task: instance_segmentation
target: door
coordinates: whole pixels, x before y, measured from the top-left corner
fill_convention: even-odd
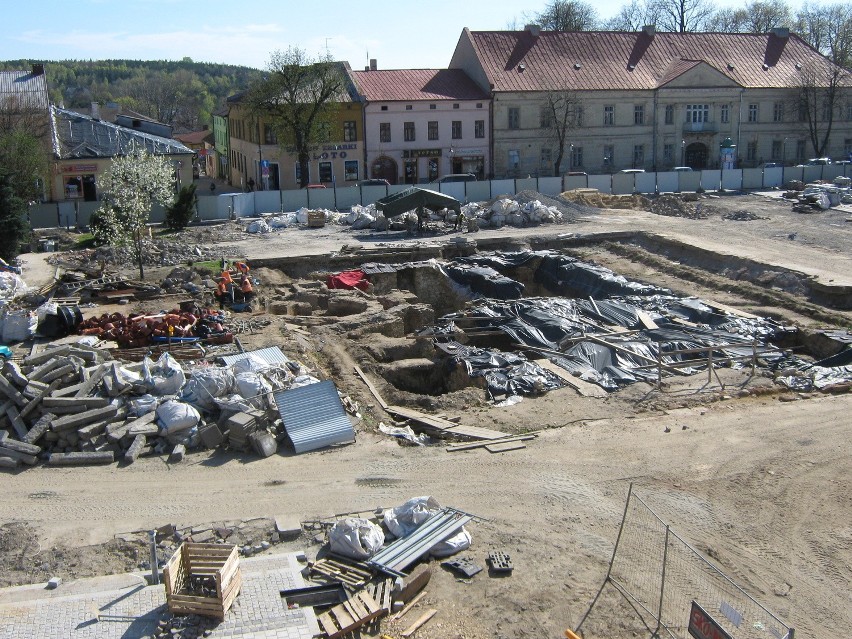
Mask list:
[[[397,162],[392,158],[385,156],[380,156],[373,161],[371,168],[371,178],[378,179],[385,179],[391,184],[397,184],[398,180],[398,171]]]
[[[418,180],[417,161],[416,159],[404,160],[404,184],[416,184]]]
[[[708,150],[706,145],[702,143],[693,143],[686,147],[685,160],[685,164],[695,170],[700,170],[706,168],[708,157]]]

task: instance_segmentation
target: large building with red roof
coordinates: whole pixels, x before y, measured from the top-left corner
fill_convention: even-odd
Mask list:
[[[665,170],[681,164],[698,169],[720,167],[720,146],[728,140],[736,145],[739,166],[756,166],[768,161],[794,164],[816,155],[812,138],[824,135],[831,122],[831,133],[825,155],[841,158],[852,151],[852,98],[848,73],[831,112],[821,107],[814,119],[815,136],[809,132],[809,118],[801,107],[801,84],[810,72],[823,79],[835,72],[844,73],[798,37],[781,28],[766,34],[658,33],[651,26],[637,32],[548,32],[531,26],[522,31],[463,31],[448,67],[465,72],[492,100],[491,156],[494,176],[554,175],[559,143],[548,104],[558,95],[574,102],[563,151],[565,158],[560,171],[612,172],[627,168]]]

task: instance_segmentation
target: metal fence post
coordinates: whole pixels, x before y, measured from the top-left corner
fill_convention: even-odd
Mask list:
[[[149,531],[150,539],[150,553],[151,575],[151,585],[159,585],[160,583],[156,548],[156,531],[154,530]]]

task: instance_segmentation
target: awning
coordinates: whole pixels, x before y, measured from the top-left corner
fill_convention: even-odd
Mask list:
[[[393,217],[421,207],[435,211],[448,209],[461,213],[461,203],[451,196],[431,190],[413,187],[401,192],[390,195],[375,202],[376,209],[383,212],[385,217]]]

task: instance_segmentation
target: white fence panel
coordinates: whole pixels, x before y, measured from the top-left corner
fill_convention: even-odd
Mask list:
[[[706,191],[715,191],[719,190],[721,183],[721,170],[704,170],[700,172],[700,187]]]
[[[59,227],[74,227],[77,223],[77,210],[75,201],[64,201],[57,204],[59,219]]]
[[[726,190],[739,190],[742,188],[743,180],[743,175],[742,170],[738,169],[732,169],[722,171],[722,188]]]
[[[311,209],[335,209],[335,194],[333,189],[325,188],[327,189],[306,189],[307,195],[307,207]]]
[[[784,183],[783,168],[781,167],[770,167],[764,169],[763,180],[763,188],[779,187]]]
[[[255,211],[253,193],[245,193],[241,194],[231,194],[233,213],[235,217],[248,217],[256,215]]]
[[[803,167],[787,167],[783,169],[783,174],[784,184],[794,180],[801,181],[803,180],[803,174],[804,172]]]
[[[562,192],[562,178],[558,177],[542,177],[538,179],[539,184],[538,189],[540,193],[551,196],[557,195]],[[585,186],[585,176],[579,176],[583,181],[583,186]]]
[[[199,197],[197,207],[199,217],[201,221],[228,219],[228,207],[230,203],[230,198],[226,195],[220,195],[218,196],[213,196]]]
[[[563,179],[565,190],[571,190],[590,187],[589,181],[593,176],[565,176]],[[610,176],[604,176],[608,178]]]
[[[438,191],[454,198],[463,203],[466,201],[465,182],[449,182],[447,183],[424,185],[431,190]]]
[[[77,202],[77,208],[76,225],[81,228],[89,225],[91,220],[92,215],[99,207],[101,203],[95,202],[84,202]],[[158,222],[164,218],[154,219],[154,212],[148,219],[153,222]],[[72,219],[72,225],[76,224],[73,217]]]
[[[810,183],[822,179],[822,172],[823,166],[805,166],[803,169],[803,179],[806,183]]]
[[[635,174],[629,174],[620,173],[612,175],[612,194],[633,194],[635,187]]]
[[[357,186],[351,186],[349,187],[340,187],[335,190],[336,194],[336,204],[335,208],[338,210],[348,209],[363,202],[366,204],[376,200],[369,200],[367,193],[381,193],[375,199],[383,198],[387,188],[383,186],[370,186],[362,187],[364,192]]]
[[[515,194],[515,181],[512,179],[504,179],[500,180],[491,180],[491,199],[500,195]]]
[[[303,189],[299,190],[290,190],[282,191],[282,207],[285,212],[293,212],[308,206],[308,189]]]
[[[654,193],[657,188],[657,174],[654,172],[647,172],[645,173],[635,174],[635,190],[640,193]]]
[[[678,176],[679,190],[682,192],[697,192],[701,185],[701,172],[678,172]]]
[[[149,216],[149,222],[154,223],[160,223],[164,222],[165,218],[165,208],[160,205],[155,203],[152,206]]]
[[[59,205],[55,203],[44,203],[31,206],[28,213],[30,225],[33,229],[52,228],[59,225]]]
[[[389,195],[389,186],[384,186],[373,185],[369,186],[364,186],[360,187],[360,192],[359,203],[366,205],[370,204]],[[345,206],[340,204],[340,196],[338,196],[338,203],[343,209]],[[353,187],[353,190],[357,193],[359,187]]]
[[[670,193],[677,192],[679,189],[678,172],[659,172],[657,175],[657,186],[660,193]]]
[[[260,191],[254,192],[254,203],[256,214],[267,213],[276,213],[281,212],[281,192],[276,190],[274,191]]]
[[[588,187],[596,189],[602,193],[608,194],[612,194],[612,180],[613,176],[608,174],[602,175],[589,175],[587,179],[588,181]]]
[[[520,178],[515,180],[515,191],[512,193],[517,193],[526,190],[532,190],[534,191],[538,189],[538,182],[537,178]]]
[[[466,182],[467,195],[469,202],[486,201],[492,199],[492,181]]]
[[[832,181],[834,178],[843,174],[844,165],[827,165],[823,167],[823,180]]]
[[[763,187],[763,170],[758,168],[749,168],[743,170],[743,189],[759,189]]]

